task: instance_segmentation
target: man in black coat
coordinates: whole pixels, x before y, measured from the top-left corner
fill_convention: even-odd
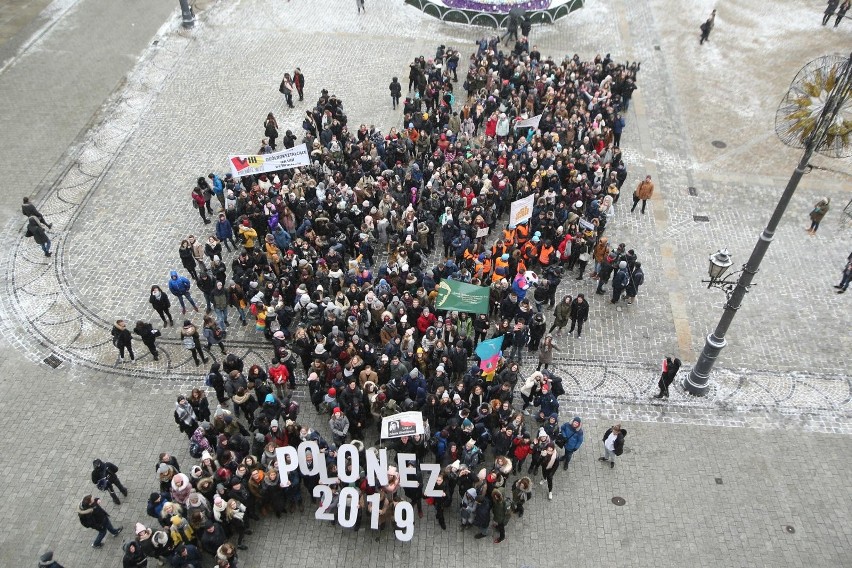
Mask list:
[[[48,223],[43,216],[37,209],[30,201],[28,197],[23,197],[22,212],[26,217],[35,217],[43,224],[49,228],[52,228],[52,224]]]
[[[121,482],[117,475],[118,467],[110,462],[104,462],[98,458],[93,461],[93,469],[91,473],[91,481],[101,490],[109,492],[115,504],[120,505],[121,503],[115,491],[114,486],[118,488],[126,498],[128,492],[126,488]]]
[[[102,547],[102,541],[108,531],[113,537],[118,536],[124,527],[115,528],[112,526],[109,515],[100,505],[100,498],[95,498],[91,495],[86,495],[82,500],[77,512],[82,526],[98,531],[98,535],[92,545],[93,549]]]

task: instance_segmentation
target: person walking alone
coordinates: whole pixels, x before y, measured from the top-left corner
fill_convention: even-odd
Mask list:
[[[649,175],[638,184],[636,189],[633,194],[633,205],[630,212],[634,212],[640,200],[642,202],[641,213],[645,215],[646,204],[648,199],[651,199],[655,188],[650,175]]]
[[[712,30],[714,26],[715,20],[716,10],[714,9],[711,13],[710,17],[700,26],[701,35],[700,40],[700,45],[702,45],[705,41],[709,41],[709,37]]]
[[[393,77],[392,81],[389,86],[389,88],[392,100],[393,109],[395,110],[399,104],[400,96],[401,98],[402,87],[398,80],[398,77]]]
[[[667,357],[663,362],[661,375],[658,384],[660,391],[654,398],[669,398],[669,387],[677,374],[681,366],[681,362],[679,358],[675,358]]]
[[[845,292],[848,288],[849,284],[852,279],[852,252],[847,259],[846,265],[843,271],[841,280],[839,284],[834,287],[838,289],[837,294],[841,294]]]
[[[99,489],[103,491],[108,491],[113,501],[117,505],[122,504],[115,491],[114,485],[126,498],[128,491],[117,476],[118,467],[110,462],[104,462],[98,458],[93,461],[93,469],[91,473],[91,481]]]
[[[111,331],[113,345],[119,350],[119,356],[116,362],[125,363],[125,349],[127,350],[131,361],[136,360],[132,348],[132,336],[130,332],[126,327],[126,322],[123,320],[117,320],[114,325]]]
[[[174,326],[173,318],[170,312],[171,303],[167,296],[159,286],[155,285],[151,287],[149,302],[163,321],[163,327],[167,327],[169,324]]]
[[[584,294],[578,294],[571,304],[570,312],[571,326],[568,333],[570,336],[577,326],[577,338],[581,338],[583,324],[588,320],[589,308],[588,302],[585,301]]]
[[[102,547],[102,541],[108,531],[111,534],[115,537],[122,532],[123,527],[114,528],[111,522],[109,514],[100,506],[101,500],[90,495],[86,495],[82,500],[77,511],[80,522],[82,526],[98,531],[97,536],[92,544],[93,549]]]
[[[811,225],[807,231],[811,236],[815,235],[819,227],[820,223],[830,209],[830,198],[824,197],[815,204],[809,215],[811,221]]]
[[[627,433],[626,429],[623,429],[620,424],[616,424],[606,431],[603,437],[604,455],[597,460],[605,462],[609,461],[611,469],[615,467],[615,457],[623,454],[624,438]]]
[[[272,112],[269,112],[264,122],[264,134],[267,138],[270,146],[273,151],[276,149],[276,140],[279,136],[277,120]],[[217,224],[217,235],[218,233],[218,222]]]

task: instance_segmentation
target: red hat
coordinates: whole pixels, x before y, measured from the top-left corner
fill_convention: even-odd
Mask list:
[[[333,413],[336,413],[334,414],[341,412],[341,411],[340,407],[336,407],[333,409]]]
[[[336,389],[333,387],[328,389],[328,395],[332,397],[336,396]]]
[[[549,385],[547,384],[543,384],[541,388],[542,392],[548,392],[550,389]]]
[[[496,482],[496,475],[493,473],[489,473],[486,478],[486,480],[488,483],[492,483]]]

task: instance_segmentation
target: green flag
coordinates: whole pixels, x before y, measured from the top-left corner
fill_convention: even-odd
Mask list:
[[[435,308],[450,311],[456,311],[483,314],[487,314],[489,310],[489,288],[446,279],[440,281],[437,299]]]

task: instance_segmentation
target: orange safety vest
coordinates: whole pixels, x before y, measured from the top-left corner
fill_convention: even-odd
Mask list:
[[[503,277],[508,277],[508,269],[509,265],[508,261],[504,261],[498,256],[494,261],[494,272],[492,275],[492,281],[496,281]],[[498,274],[497,269],[502,267],[507,274],[502,275]]]
[[[507,227],[503,231],[503,240],[506,241],[506,240],[510,241],[514,243],[515,235],[516,235],[516,231],[515,229],[511,229]]]
[[[522,254],[524,259],[534,259],[538,256],[538,252],[536,244],[530,241],[523,246],[522,250]]]
[[[541,265],[546,266],[550,264],[551,260],[551,256],[555,249],[552,245],[550,246],[543,245],[541,248],[541,251],[538,258]]]
[[[518,225],[515,231],[516,236],[518,245],[524,245],[529,239],[529,233],[530,231],[528,225]]]

